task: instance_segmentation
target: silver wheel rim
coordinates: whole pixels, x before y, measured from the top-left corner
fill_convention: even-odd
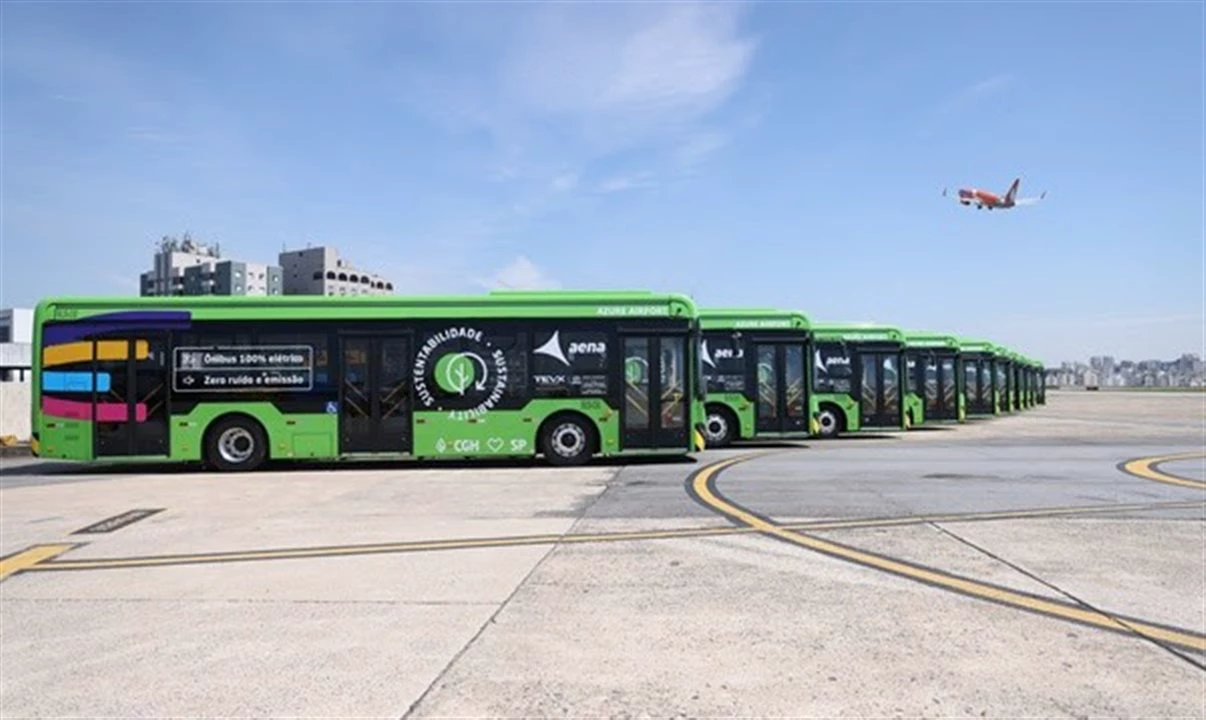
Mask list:
[[[569,458],[579,455],[584,449],[586,445],[586,433],[581,427],[572,423],[566,423],[556,427],[551,435],[551,445],[554,452],[560,456]]]
[[[832,431],[836,428],[836,418],[832,412],[828,411],[824,411],[820,414],[819,421],[820,427],[823,433],[828,433]]]
[[[221,458],[229,464],[243,464],[251,458],[255,450],[255,439],[249,431],[241,427],[233,427],[224,431],[220,436],[218,442],[218,451]]]
[[[721,414],[709,414],[705,427],[705,433],[708,440],[713,441],[720,441],[727,433],[727,421]]]

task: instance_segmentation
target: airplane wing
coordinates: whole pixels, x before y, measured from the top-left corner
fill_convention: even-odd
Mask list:
[[[1044,199],[1047,193],[1045,191],[1036,198],[1020,198],[1015,200],[1015,205],[1019,206],[1036,204]]]

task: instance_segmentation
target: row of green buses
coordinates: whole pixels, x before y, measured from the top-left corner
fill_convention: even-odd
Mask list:
[[[924,423],[962,423],[970,417],[996,416],[1046,404],[1043,363],[987,341],[864,323],[814,324],[801,312],[770,310],[706,310],[701,310],[703,374],[706,389],[704,437],[708,447],[722,447],[739,440],[812,437],[828,438],[866,430],[907,430]]]
[[[907,429],[918,424],[1009,412],[1044,402],[1041,366],[1005,348],[985,342],[864,325],[814,325],[803,313],[775,310],[704,310],[683,294],[646,292],[500,291],[481,295],[67,298],[44,299],[35,310],[32,394],[33,452],[40,457],[73,460],[199,462],[221,471],[250,471],[271,460],[543,458],[554,465],[577,465],[596,457],[687,453],[757,438],[831,437],[867,429]]]

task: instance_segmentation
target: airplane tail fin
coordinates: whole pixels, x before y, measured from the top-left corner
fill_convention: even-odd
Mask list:
[[[1020,183],[1020,178],[1015,178],[1005,195],[1004,201],[1007,205],[1015,202]]]

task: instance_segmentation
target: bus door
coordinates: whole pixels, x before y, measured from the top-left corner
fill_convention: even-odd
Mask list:
[[[623,449],[668,447],[673,448],[687,447],[689,442],[689,405],[691,401],[685,334],[622,333],[624,396],[621,416]]]
[[[936,353],[926,358],[925,380],[926,418],[943,419],[956,419],[958,415],[958,378],[956,372],[956,357],[950,354]]]
[[[966,409],[969,414],[981,413],[980,390],[980,370],[978,358],[965,356],[963,360],[964,382],[964,389],[966,400]]]
[[[983,357],[977,360],[980,375],[979,392],[980,412],[993,415],[996,411],[995,395],[996,385],[994,366],[994,361]]]
[[[902,427],[902,413],[901,396],[902,388],[900,366],[901,352],[894,351],[862,351],[858,354],[860,367],[860,387],[859,391],[861,424],[864,427]]]
[[[1007,374],[1010,399],[1010,408],[1014,411],[1019,410],[1019,398],[1018,381],[1016,367],[1012,362],[1007,367]]]
[[[339,420],[340,451],[344,453],[403,453],[412,451],[412,409],[410,339],[404,336],[342,336],[341,344]]]
[[[761,342],[755,339],[753,344],[755,357],[756,415],[755,427],[757,432],[778,433],[807,432],[809,428],[806,361],[807,353],[804,342]]]
[[[1010,411],[1014,410],[1013,401],[1012,367],[1009,363],[1002,361],[999,365],[1000,369],[999,373],[1002,385],[1001,390],[1001,402],[1003,410]]]
[[[95,453],[97,457],[144,456],[169,456],[168,394],[169,370],[167,333],[141,333],[139,338],[101,339],[92,344],[93,352],[92,371],[89,383],[91,387]]]
[[[925,416],[926,420],[943,418],[938,359],[932,351],[924,356],[923,386],[924,390],[923,394],[925,403]]]

